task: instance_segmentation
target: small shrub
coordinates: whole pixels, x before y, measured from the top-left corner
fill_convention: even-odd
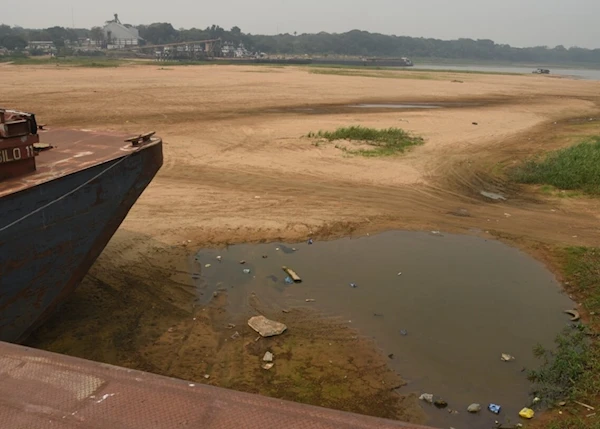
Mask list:
[[[365,156],[387,156],[404,152],[408,147],[423,144],[424,140],[420,137],[411,135],[411,134],[399,128],[377,129],[369,128],[358,126],[343,127],[331,132],[327,131],[320,131],[315,134],[311,132],[307,137],[316,137],[325,139],[329,141],[345,140],[361,142],[373,147],[373,149],[358,149],[356,150],[345,148],[336,143],[335,148],[341,148],[347,153]]]

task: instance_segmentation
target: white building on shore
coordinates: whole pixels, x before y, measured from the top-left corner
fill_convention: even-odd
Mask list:
[[[104,34],[108,49],[120,49],[138,45],[140,40],[139,31],[134,27],[122,25],[116,13],[114,19],[115,20],[107,21],[103,29]]]

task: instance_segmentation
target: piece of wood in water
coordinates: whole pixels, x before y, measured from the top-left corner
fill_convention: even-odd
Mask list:
[[[289,276],[295,283],[301,283],[302,281],[299,275],[293,270],[292,269],[285,266],[282,267],[282,268]]]

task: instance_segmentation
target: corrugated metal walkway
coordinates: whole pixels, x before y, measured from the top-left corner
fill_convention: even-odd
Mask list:
[[[278,429],[402,428],[407,429],[427,428],[268,398],[154,375],[0,342],[0,427],[36,429],[49,428],[72,429],[162,429],[185,428],[219,429],[223,428]]]

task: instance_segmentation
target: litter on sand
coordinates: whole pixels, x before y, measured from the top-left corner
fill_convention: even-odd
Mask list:
[[[532,409],[527,408],[523,408],[519,413],[519,416],[526,419],[531,419],[533,418],[535,413],[534,412]]]

